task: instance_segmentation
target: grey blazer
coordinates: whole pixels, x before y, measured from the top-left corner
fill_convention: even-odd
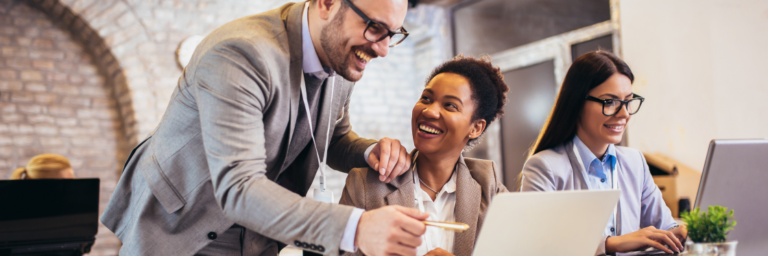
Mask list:
[[[458,256],[471,255],[474,245],[483,223],[485,215],[491,201],[496,194],[503,192],[508,192],[505,186],[500,182],[500,178],[496,176],[496,166],[494,161],[468,158],[461,156],[456,165],[456,192],[455,217],[457,222],[469,224],[470,228],[466,231],[455,234],[453,253]],[[414,202],[413,164],[410,169],[400,176],[387,183],[381,182],[378,178],[378,172],[368,167],[354,169],[350,171],[339,203],[353,206],[367,210],[375,209],[389,205],[399,205],[413,208],[417,208]],[[347,253],[344,255],[361,255],[359,251],[355,253]],[[413,157],[415,150],[411,153]]]
[[[653,226],[659,229],[668,229],[674,227],[676,223],[664,201],[660,191],[654,182],[645,159],[640,151],[632,148],[616,146],[616,156],[618,164],[618,187],[622,192],[619,200],[617,212],[617,234],[622,235],[630,233],[649,226]],[[523,171],[521,191],[587,190],[586,171],[581,169],[577,158],[573,152],[574,142],[570,140],[564,144],[537,153],[527,160],[524,166]],[[597,248],[596,255],[605,254],[605,235]]]
[[[322,203],[304,197],[313,180],[319,165],[315,155],[303,150],[305,145],[291,147],[299,107],[302,72],[301,23],[303,3],[285,5],[275,10],[234,20],[213,31],[197,48],[189,64],[180,78],[164,117],[151,137],[133,150],[101,221],[120,238],[123,244],[120,253],[126,255],[193,255],[234,224],[247,228],[244,247],[248,255],[277,255],[278,242],[303,246],[320,253],[338,254],[341,237],[353,207]],[[318,121],[315,127],[327,127],[329,114],[333,116],[332,137],[328,139],[324,128],[316,129],[315,136],[320,146],[330,139],[328,163],[332,168],[343,171],[367,165],[363,156],[365,149],[375,141],[359,138],[351,129],[347,112],[353,83],[336,78],[334,101],[324,97],[318,113]]]

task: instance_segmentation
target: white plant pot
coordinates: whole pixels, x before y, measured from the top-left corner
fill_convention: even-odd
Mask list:
[[[736,256],[736,251],[737,241],[733,241],[721,243],[696,243],[689,241],[686,244],[686,255],[707,256]]]

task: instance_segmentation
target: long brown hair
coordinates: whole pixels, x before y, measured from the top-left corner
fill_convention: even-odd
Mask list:
[[[72,172],[70,163],[69,163],[68,159],[63,156],[55,154],[42,154],[33,157],[25,167],[18,168],[12,172],[10,179],[15,180],[21,179],[48,178],[64,176],[70,176],[68,175],[63,175],[62,172]]]
[[[622,60],[610,52],[600,50],[584,54],[575,60],[568,71],[562,85],[555,104],[534,145],[530,151],[530,155],[555,147],[573,139],[577,131],[578,121],[585,102],[585,98],[591,90],[604,82],[611,76],[617,73],[625,75],[633,82],[635,77],[628,65]]]

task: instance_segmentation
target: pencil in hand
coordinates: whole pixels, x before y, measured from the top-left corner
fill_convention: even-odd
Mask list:
[[[455,222],[435,221],[423,221],[421,222],[429,226],[433,226],[441,228],[445,230],[453,231],[459,233],[463,232],[469,228],[469,225],[462,223]]]

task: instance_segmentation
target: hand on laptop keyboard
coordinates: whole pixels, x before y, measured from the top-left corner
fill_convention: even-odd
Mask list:
[[[683,251],[684,247],[676,235],[669,231],[659,230],[652,226],[650,226],[622,236],[610,237],[606,240],[606,253],[626,252],[633,251],[648,247],[652,247],[670,254]]]

